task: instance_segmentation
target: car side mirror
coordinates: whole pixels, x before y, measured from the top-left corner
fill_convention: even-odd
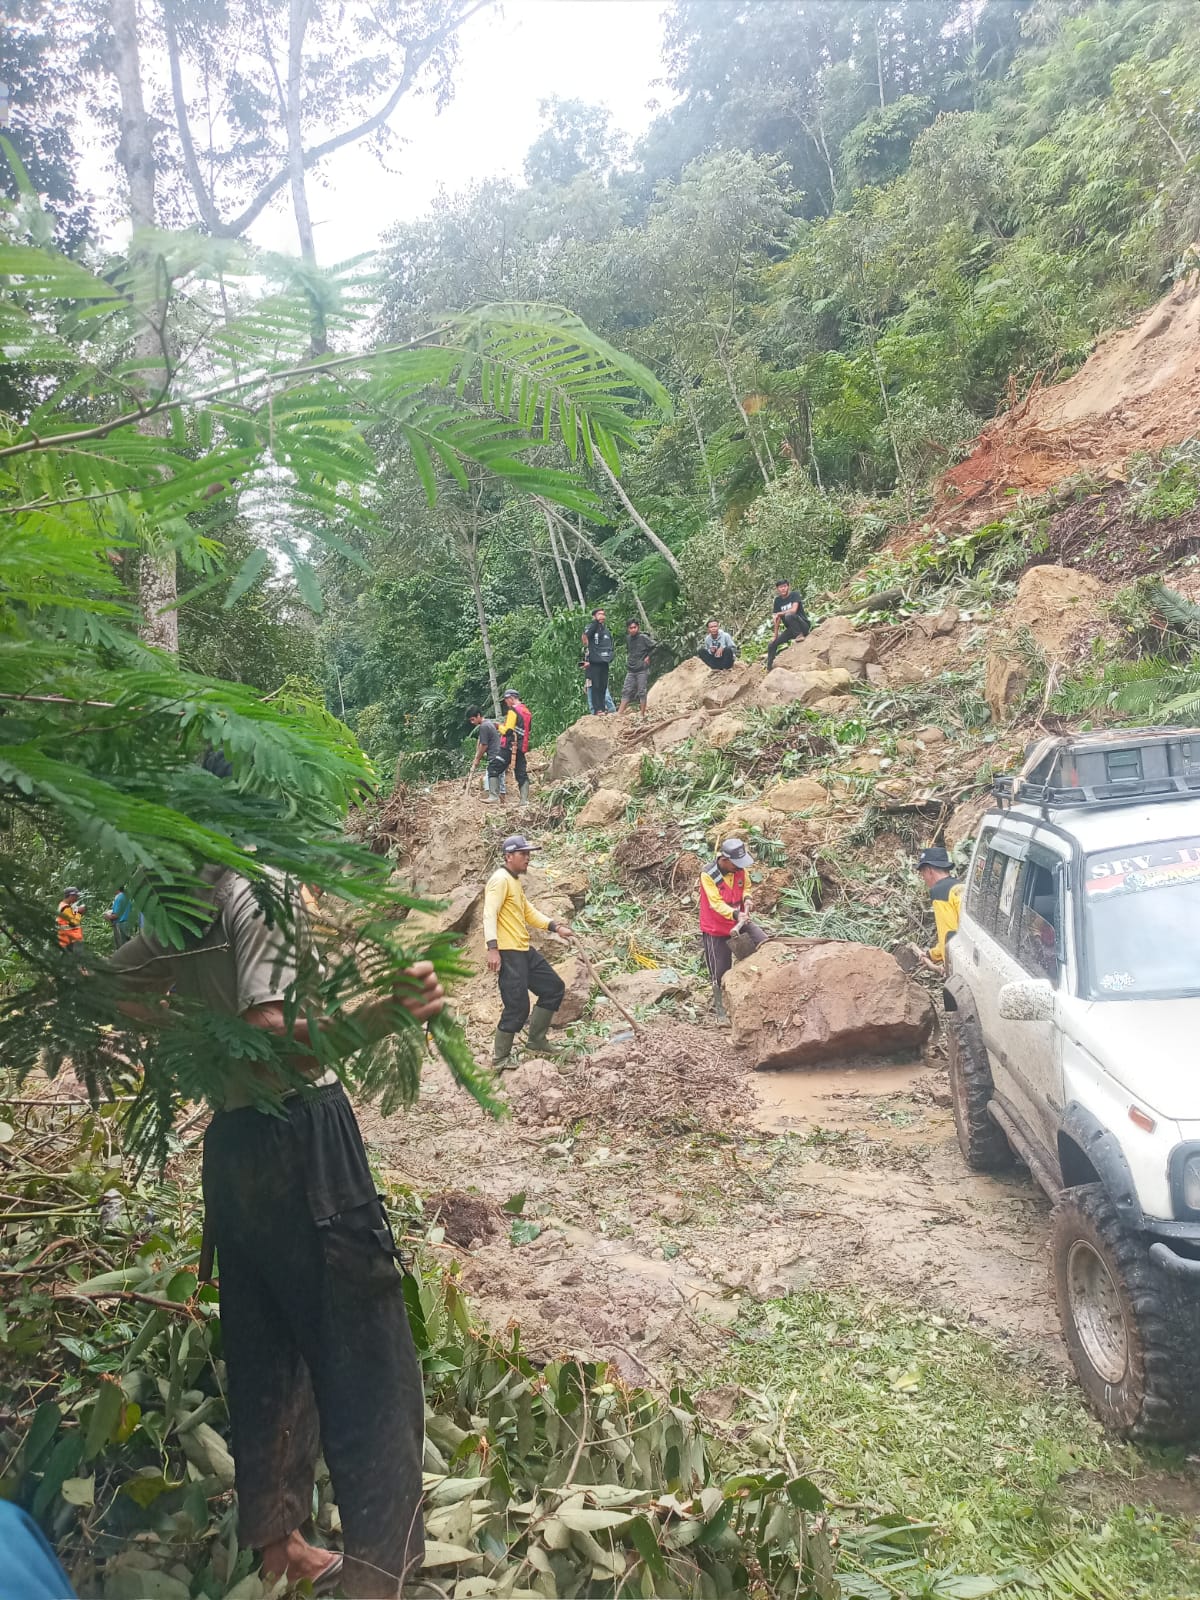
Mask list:
[[[1000,1017],[1005,1020],[1034,1022],[1050,1020],[1053,1016],[1055,987],[1047,980],[1019,980],[1002,985],[998,995],[998,1008]]]

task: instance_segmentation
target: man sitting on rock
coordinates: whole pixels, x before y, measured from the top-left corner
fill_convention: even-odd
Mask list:
[[[734,935],[744,935],[751,951],[766,941],[769,935],[750,918],[751,902],[746,893],[747,884],[746,871],[754,862],[743,841],[732,837],[722,842],[715,860],[701,871],[699,906],[700,926],[706,964],[712,981],[717,1020],[726,1021],[721,982],[735,961],[732,942]]]
[[[773,627],[772,640],[767,653],[767,672],[772,669],[779,650],[798,637],[806,637],[811,630],[811,624],[805,610],[803,598],[799,591],[792,588],[788,579],[776,580],[776,597],[773,603]]]
[[[566,941],[573,937],[570,927],[547,918],[527,900],[520,879],[529,869],[532,847],[523,835],[511,835],[502,842],[504,865],[496,870],[486,884],[484,900],[484,929],[488,971],[498,974],[503,1011],[494,1039],[493,1064],[499,1072],[509,1064],[516,1035],[528,1020],[527,1048],[536,1055],[560,1048],[549,1043],[546,1033],[565,995],[565,984],[542,955],[530,948],[529,929],[545,930]],[[529,997],[531,990],[539,1002],[530,1014]]]
[[[714,670],[728,670],[732,668],[737,654],[737,647],[731,635],[720,627],[720,623],[715,619],[710,619],[707,625],[706,633],[696,654],[698,659]]]

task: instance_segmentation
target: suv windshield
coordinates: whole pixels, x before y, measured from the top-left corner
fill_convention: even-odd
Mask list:
[[[1084,880],[1085,948],[1091,996],[1097,999],[1122,997],[1157,998],[1200,995],[1200,945],[1195,934],[1200,925],[1200,837],[1128,847],[1087,857]]]

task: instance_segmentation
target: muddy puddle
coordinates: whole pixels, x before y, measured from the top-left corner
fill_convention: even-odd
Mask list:
[[[750,1082],[757,1104],[751,1119],[755,1127],[769,1131],[800,1131],[817,1127],[846,1129],[876,1127],[881,1117],[896,1108],[890,1105],[897,1096],[911,1096],[916,1088],[930,1089],[940,1075],[922,1062],[899,1066],[859,1065],[823,1068],[811,1067],[753,1073]]]

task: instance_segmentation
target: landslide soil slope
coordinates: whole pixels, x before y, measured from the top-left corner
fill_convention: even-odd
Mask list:
[[[941,477],[929,522],[941,528],[972,528],[1003,514],[1014,493],[1038,495],[1082,470],[1119,484],[1124,478],[1123,462],[1134,452],[1157,450],[1200,434],[1200,275],[1193,273],[1181,281],[1134,326],[1105,337],[1079,371],[1062,383],[1044,386],[1037,381],[1023,399],[981,431],[968,457]]]

